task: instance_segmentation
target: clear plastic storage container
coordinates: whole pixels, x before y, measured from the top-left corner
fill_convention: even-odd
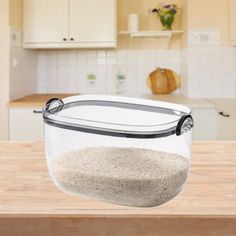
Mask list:
[[[193,122],[190,109],[180,105],[150,100],[112,96],[92,95],[71,96],[62,100],[54,98],[47,102],[43,112],[45,127],[45,140],[47,161],[50,174],[56,186],[64,192],[96,200],[105,201],[117,204],[140,207],[150,207],[159,205],[171,199],[180,192],[187,178],[191,148],[191,137]]]

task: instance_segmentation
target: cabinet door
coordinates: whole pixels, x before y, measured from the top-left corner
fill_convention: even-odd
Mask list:
[[[230,0],[230,9],[229,7],[230,11],[230,38],[233,44],[236,45],[236,0]]]
[[[31,43],[64,43],[68,38],[68,0],[24,0],[24,44]]]
[[[230,117],[225,117],[219,114],[218,117],[218,124],[219,136],[219,140],[224,141],[229,141],[236,140],[236,116],[233,115],[235,114],[231,114]]]
[[[39,112],[42,111],[42,108],[11,108],[9,112],[9,121],[10,137],[10,141],[42,141],[44,136],[44,132],[43,121],[42,113]]]
[[[192,110],[192,114],[194,121],[193,136],[193,140],[217,140],[218,138],[217,119],[218,113],[217,115],[217,110],[214,108],[193,108]]]
[[[69,18],[70,26],[70,37],[74,43],[79,43],[93,47],[100,46],[115,46],[116,36],[116,0],[70,0],[70,14]]]

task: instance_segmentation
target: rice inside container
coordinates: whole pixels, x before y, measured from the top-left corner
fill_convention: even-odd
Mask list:
[[[181,105],[142,99],[122,97],[97,95],[79,95],[65,98],[61,100],[56,98],[50,99],[45,106],[43,113],[45,128],[45,138],[46,154],[49,172],[56,186],[64,192],[90,199],[137,207],[151,207],[163,204],[177,195],[181,190],[187,178],[191,149],[193,120],[191,116],[191,110],[187,107]]]

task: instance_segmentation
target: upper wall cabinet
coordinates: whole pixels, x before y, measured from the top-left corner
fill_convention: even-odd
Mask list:
[[[24,0],[24,42],[25,46],[34,47],[34,44],[41,44],[42,46],[45,44],[64,43],[64,39],[68,39],[68,0]]]
[[[27,48],[105,48],[103,47],[110,48],[116,47],[116,0],[24,0],[24,47]]]
[[[98,42],[114,42],[116,33],[115,28],[115,18],[114,20],[115,12],[114,13],[115,5],[115,1],[111,0],[70,0],[70,26],[70,35],[74,40],[76,42],[80,42],[85,44],[90,43],[95,44]]]
[[[232,44],[236,46],[236,0],[230,0],[230,39]]]

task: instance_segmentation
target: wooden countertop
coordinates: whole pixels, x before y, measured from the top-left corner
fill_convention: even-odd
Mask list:
[[[205,99],[201,98],[190,98],[185,96],[181,94],[176,94],[160,95],[144,94],[143,93],[142,98],[154,100],[166,102],[173,103],[175,103],[187,106],[191,108],[215,108],[215,105],[209,101]]]
[[[126,96],[135,97],[154,100],[173,103],[181,104],[193,108],[213,108],[215,107],[214,103],[212,103],[204,99],[198,98],[188,98],[180,94],[162,95],[142,94],[136,95],[128,94],[124,96]],[[17,99],[9,102],[8,105],[10,107],[44,107],[45,103],[51,98],[56,97],[61,99],[65,97],[70,96],[77,95],[75,94],[33,94],[28,96]]]
[[[72,96],[76,94],[33,94],[31,95],[14,100],[9,102],[8,105],[10,107],[44,107],[46,102],[50,99],[55,97],[61,99],[68,96]]]
[[[55,187],[50,178],[47,169],[43,143],[0,143],[0,217],[6,216],[27,215],[55,216],[59,217],[64,216],[78,216],[89,217],[94,216],[99,217],[106,216],[115,217],[113,216],[127,217],[131,216],[140,217],[195,217],[216,218],[220,217],[229,218],[236,218],[236,142],[195,142],[192,149],[193,153],[190,174],[187,183],[182,191],[176,198],[165,204],[159,207],[146,209],[126,207],[98,202],[88,201],[79,197],[66,195]]]
[[[189,177],[183,190],[178,196],[167,203],[155,208],[134,208],[114,205],[105,203],[89,201],[75,196],[66,195],[55,187],[50,178],[47,170],[43,143],[0,143],[0,236],[31,236],[53,235],[62,236],[109,236],[113,235],[120,236],[190,236],[220,236],[224,235],[231,236],[236,236],[236,142],[194,142],[192,148],[192,159]]]

